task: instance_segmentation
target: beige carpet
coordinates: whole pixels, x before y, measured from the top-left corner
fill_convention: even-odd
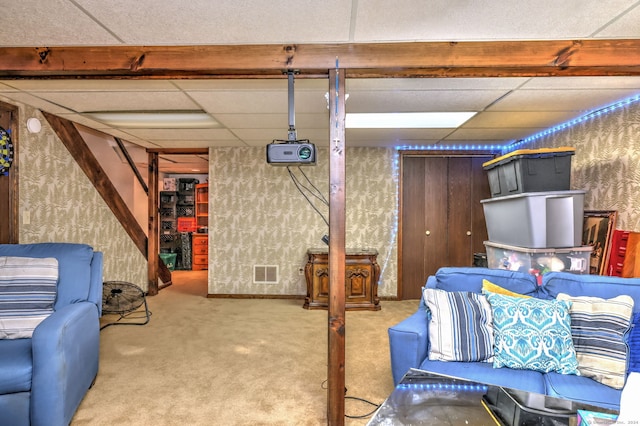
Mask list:
[[[186,278],[190,273],[174,273],[174,284],[147,300],[153,314],[148,325],[140,326],[109,326],[102,331],[100,369],[96,382],[85,397],[72,422],[73,426],[94,425],[326,425],[327,329],[327,312],[322,310],[309,311],[302,308],[302,300],[249,299],[206,299],[206,277],[196,280]],[[393,389],[390,367],[387,328],[410,315],[417,307],[417,301],[382,301],[382,311],[346,312],[346,377],[347,395],[381,404]],[[371,412],[375,407],[347,398],[345,405],[346,416],[358,416]],[[369,417],[362,419],[345,418],[346,425],[365,425]],[[103,318],[103,323],[117,319],[109,315]]]

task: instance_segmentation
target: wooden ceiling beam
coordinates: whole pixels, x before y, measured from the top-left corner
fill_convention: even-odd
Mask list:
[[[298,70],[301,77],[327,77],[329,69],[335,68],[338,59],[340,68],[346,70],[348,78],[403,77],[479,77],[593,75],[640,75],[640,66],[637,59],[640,54],[640,39],[594,40],[583,40],[448,42],[347,43],[343,44],[285,44],[174,46],[112,46],[10,47],[0,48],[0,78],[216,78],[272,78],[283,77],[282,72],[289,69]]]

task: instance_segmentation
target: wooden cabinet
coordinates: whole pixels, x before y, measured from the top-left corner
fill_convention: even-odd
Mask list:
[[[378,282],[380,274],[380,268],[377,262],[377,251],[372,249],[364,249],[360,250],[347,250],[345,262],[345,310],[380,310],[379,299],[377,294]],[[328,255],[327,250],[317,249],[308,249],[308,261],[305,268],[305,273],[307,288],[307,294],[303,307],[307,309],[327,309],[329,297],[329,278]]]
[[[195,206],[196,228],[197,232],[207,232],[208,226],[208,182],[203,184],[197,184],[195,187]]]
[[[192,235],[192,270],[206,270],[208,267],[208,234],[194,233]]]

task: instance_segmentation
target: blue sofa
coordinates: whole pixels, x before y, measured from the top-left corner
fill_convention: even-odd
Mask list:
[[[87,245],[68,243],[42,243],[34,244],[0,245],[0,257],[56,258],[58,262],[58,279],[53,312],[36,327],[31,338],[0,339],[0,424],[13,426],[34,425],[60,426],[69,424],[81,401],[95,379],[98,371],[100,318],[102,307],[102,283],[103,255]]]
[[[619,409],[621,391],[582,376],[552,372],[544,373],[532,370],[503,368],[494,368],[491,362],[434,361],[428,359],[429,343],[427,309],[423,298],[417,312],[388,330],[393,379],[396,385],[410,368],[415,368],[490,384],[560,397],[615,410]],[[554,299],[559,292],[575,296],[591,296],[607,299],[622,295],[629,295],[634,301],[634,317],[640,310],[640,279],[582,275],[560,272],[545,273],[541,286],[537,284],[535,277],[527,273],[485,268],[446,267],[441,269],[427,280],[425,287],[453,291],[482,292],[483,278],[513,292],[547,300]]]

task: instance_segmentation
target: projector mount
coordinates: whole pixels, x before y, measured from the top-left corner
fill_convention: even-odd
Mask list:
[[[316,161],[316,147],[307,139],[297,139],[297,132],[295,128],[294,78],[295,71],[287,69],[286,73],[288,77],[288,117],[289,121],[287,134],[288,134],[287,140],[273,140],[267,147],[267,163],[274,165],[286,166],[293,165],[315,165]]]
[[[295,108],[294,85],[294,75],[298,72],[293,70],[288,70],[284,73],[286,73],[288,78],[288,123],[287,140],[274,140],[273,143],[309,143],[309,139],[299,140],[297,138],[297,132],[295,128]]]

